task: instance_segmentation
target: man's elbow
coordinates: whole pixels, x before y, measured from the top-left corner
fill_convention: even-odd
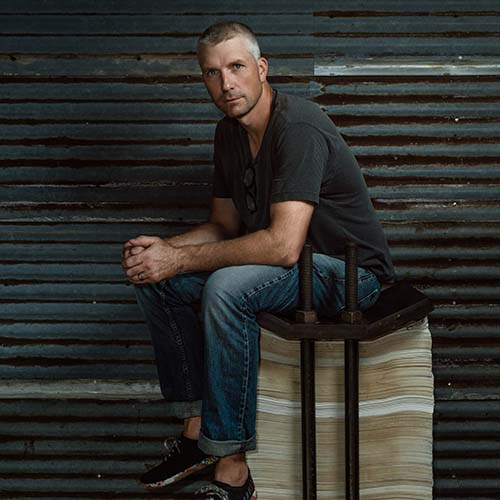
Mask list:
[[[301,253],[302,247],[295,247],[287,246],[285,250],[284,254],[282,258],[282,263],[283,267],[291,267],[295,265],[299,261]]]
[[[291,267],[299,261],[304,241],[300,238],[290,237],[290,234],[284,234],[283,231],[275,232],[268,230],[270,235],[268,250],[270,250],[269,256],[273,255],[272,262],[275,265],[279,265],[285,267]]]

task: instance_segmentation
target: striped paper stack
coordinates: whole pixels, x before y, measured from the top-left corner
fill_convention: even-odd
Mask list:
[[[431,347],[431,336],[426,319],[373,341],[360,343],[359,399],[360,403],[360,494],[361,500],[428,500],[432,498],[432,417],[434,404]],[[300,343],[281,339],[268,331],[262,330],[260,343],[261,355],[259,378],[257,426],[257,450],[246,455],[261,500],[301,499],[302,494],[300,399]],[[316,342],[316,397],[318,472],[318,499],[344,498],[344,407],[343,342]]]

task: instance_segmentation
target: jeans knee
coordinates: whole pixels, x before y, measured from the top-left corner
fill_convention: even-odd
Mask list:
[[[192,274],[181,274],[158,282],[141,285],[134,285],[136,292],[136,296],[138,301],[150,302],[159,300],[165,306],[170,306],[175,307],[195,304],[200,301],[204,285],[209,273],[194,273]]]
[[[202,309],[203,313],[215,313],[224,317],[224,311],[230,311],[239,306],[242,296],[242,291],[238,286],[237,271],[235,266],[230,268],[222,268],[212,273],[206,283],[203,291],[202,302]]]
[[[147,283],[147,284],[133,285],[135,295],[138,303],[143,304],[153,301],[158,299],[159,295],[159,291],[156,283]]]
[[[215,298],[224,299],[233,297],[237,294],[235,284],[236,277],[234,268],[222,268],[213,272],[208,279],[205,285],[203,293],[203,299]]]

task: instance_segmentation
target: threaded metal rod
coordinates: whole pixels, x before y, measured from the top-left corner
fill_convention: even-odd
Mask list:
[[[303,500],[317,500],[316,456],[316,426],[315,403],[315,342],[311,339],[301,339],[301,401],[302,447]],[[316,317],[313,307],[313,285],[312,246],[307,242],[303,248],[299,263],[299,303],[296,318],[297,322],[306,323],[313,322]]]
[[[312,272],[312,246],[308,243],[306,243],[303,248],[299,263],[299,306],[298,308],[304,311],[311,311],[313,306],[313,295]]]
[[[344,393],[345,415],[345,478],[346,500],[359,500],[359,379],[359,341],[355,339],[346,339],[344,343]],[[345,312],[342,319],[351,324],[358,324],[361,320],[361,313],[358,309],[358,277],[357,248],[354,242],[347,242],[345,246],[346,259],[345,264]]]
[[[351,242],[347,242],[345,246],[346,255],[345,268],[345,292],[346,296],[345,299],[346,311],[352,312],[357,310],[358,296],[358,282],[357,247],[355,243]]]
[[[315,403],[315,347],[314,340],[303,339],[301,342],[301,406],[302,428],[302,461],[303,483],[303,500],[317,500],[316,455],[316,426]]]
[[[358,340],[351,339],[344,342],[344,372],[345,410],[345,462],[346,500],[359,500],[359,383],[358,379],[359,365],[359,345]]]

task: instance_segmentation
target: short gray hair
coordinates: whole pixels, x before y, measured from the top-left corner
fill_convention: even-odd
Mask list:
[[[243,36],[246,40],[249,53],[258,61],[261,56],[260,48],[255,35],[250,27],[242,23],[233,21],[215,23],[207,28],[199,38],[197,42],[197,54],[199,55],[200,51],[203,46],[213,46],[237,36]]]

